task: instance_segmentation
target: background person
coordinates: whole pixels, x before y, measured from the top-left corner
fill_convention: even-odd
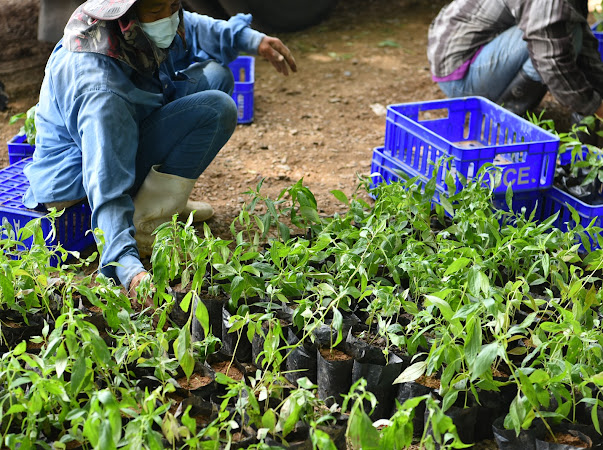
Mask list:
[[[536,107],[548,90],[558,102],[574,113],[574,121],[593,114],[603,118],[603,65],[598,49],[598,42],[592,33],[586,19],[588,12],[587,0],[454,0],[442,9],[430,26],[427,52],[433,78],[448,97],[483,96],[502,105],[519,116]]]
[[[23,200],[28,208],[41,206],[63,208],[87,197],[92,211],[91,226],[102,230],[105,240],[100,262],[100,272],[120,282],[135,297],[135,289],[146,274],[138,251],[149,252],[153,242],[152,230],[175,213],[185,215],[196,209],[195,221],[207,220],[213,213],[211,206],[202,202],[189,202],[188,198],[197,179],[232,135],[237,123],[237,108],[231,97],[235,80],[227,65],[242,51],[265,56],[284,76],[297,68],[289,49],[280,40],[250,29],[251,16],[241,14],[224,21],[184,11],[179,0],[89,0],[74,11],[66,27],[64,36],[54,49],[48,61],[36,111],[36,150],[32,163],[24,169],[31,185]]]

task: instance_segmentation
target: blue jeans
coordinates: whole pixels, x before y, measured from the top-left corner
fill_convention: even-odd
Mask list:
[[[136,176],[132,194],[137,192],[153,165],[161,164],[158,171],[196,180],[208,166],[233,133],[237,122],[237,108],[231,97],[234,87],[234,80],[231,70],[213,61],[208,61],[203,63],[195,63],[184,71],[191,79],[184,82],[184,88],[181,93],[182,97],[176,99],[149,115],[140,125],[140,140],[136,160]]]
[[[128,191],[129,197],[134,197],[153,165],[160,165],[159,171],[195,180],[207,167],[230,138],[237,124],[237,108],[231,96],[234,86],[234,79],[230,69],[212,61],[201,63],[195,63],[184,71],[190,80],[180,82],[179,96],[169,103],[150,114],[140,125],[140,140],[136,155],[134,186]],[[125,208],[125,203],[123,208],[110,208],[116,215],[126,213],[127,217],[107,217],[102,220],[107,229],[101,226],[106,239],[108,233],[112,234],[117,245],[105,249],[101,260],[102,272],[111,277],[115,275],[123,286],[127,288],[132,278],[144,269],[134,245],[134,229],[132,221],[133,208]],[[119,265],[114,268],[104,266],[115,260]],[[107,186],[115,185],[114,180],[107,180]],[[131,205],[131,198],[126,202]]]
[[[523,32],[515,26],[506,30],[484,46],[479,54],[471,64],[463,79],[437,83],[448,98],[471,96],[481,96],[496,102],[519,71],[523,69],[528,77],[536,81],[543,81],[534,67],[529,56],[527,44],[523,39]],[[582,30],[580,26],[576,26],[572,33],[575,51],[575,55],[579,55],[582,45]]]

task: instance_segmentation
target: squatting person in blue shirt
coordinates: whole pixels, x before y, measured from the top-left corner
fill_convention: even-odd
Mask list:
[[[433,78],[448,97],[481,96],[491,99],[520,116],[538,105],[548,90],[559,103],[574,113],[572,119],[576,124],[585,116],[594,115],[603,119],[603,64],[598,49],[598,42],[587,23],[588,0],[454,0],[443,8],[430,26],[427,53]]]
[[[32,162],[24,171],[31,185],[23,200],[29,209],[41,206],[63,208],[87,197],[92,213],[91,226],[102,230],[105,242],[100,264],[102,273],[120,282],[134,299],[136,288],[146,273],[140,257],[152,248],[154,229],[177,213],[185,217],[195,209],[194,221],[208,220],[214,212],[209,204],[187,200],[195,182],[232,135],[237,124],[237,108],[231,97],[235,80],[227,65],[243,52],[264,56],[282,75],[297,70],[295,61],[287,47],[277,38],[271,37],[250,28],[251,15],[238,14],[226,22],[183,10],[180,0],[89,0],[73,12],[64,34],[49,58],[36,112],[36,151]]]

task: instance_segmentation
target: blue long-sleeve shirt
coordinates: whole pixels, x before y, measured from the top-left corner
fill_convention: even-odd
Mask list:
[[[88,198],[92,212],[91,227],[102,229],[105,242],[101,260],[102,271],[108,276],[117,278],[127,287],[132,277],[142,270],[134,238],[135,230],[132,221],[134,208],[129,189],[133,186],[136,153],[139,137],[139,124],[151,113],[174,99],[180,87],[187,81],[176,73],[194,62],[213,59],[225,65],[235,59],[239,52],[255,53],[264,35],[250,28],[251,16],[239,14],[226,22],[194,13],[184,12],[186,48],[180,38],[176,37],[167,57],[153,76],[141,74],[123,62],[105,55],[91,52],[70,52],[59,42],[53,51],[47,64],[36,113],[36,150],[32,162],[24,170],[31,184],[23,200],[26,207],[33,208],[39,204]]]

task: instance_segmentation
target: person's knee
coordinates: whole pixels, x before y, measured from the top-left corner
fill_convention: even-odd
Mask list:
[[[233,132],[237,124],[237,115],[238,113],[236,104],[230,95],[220,91],[214,91],[209,95],[212,95],[215,109],[218,114],[218,119],[220,126],[223,130]]]
[[[211,88],[221,91],[230,95],[233,93],[235,84],[234,76],[230,68],[222,65],[216,62],[212,61],[207,66],[204,71],[206,77]]]

